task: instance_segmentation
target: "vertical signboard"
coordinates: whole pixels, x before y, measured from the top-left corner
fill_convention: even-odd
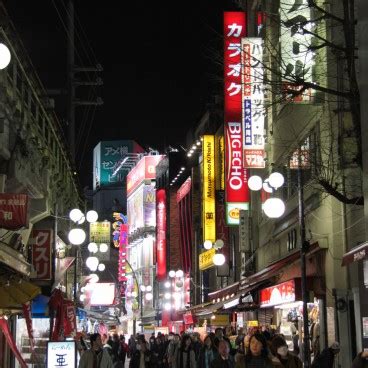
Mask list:
[[[242,38],[242,62],[243,68],[242,79],[243,103],[242,107],[243,115],[243,125],[244,163],[245,168],[265,168],[264,153],[264,89],[263,76],[264,72],[263,63],[263,42],[261,38]]]
[[[46,230],[42,230],[34,229],[32,232],[32,262],[36,272],[34,279],[39,280],[51,280],[52,276],[52,264],[51,260],[52,250],[52,237],[53,231],[50,229]]]
[[[120,227],[119,248],[118,272],[118,280],[119,282],[123,282],[127,281],[126,274],[126,260],[127,256],[128,234],[128,225],[126,224],[121,224]]]
[[[248,209],[249,195],[249,190],[247,184],[247,171],[244,167],[243,162],[243,140],[242,117],[242,95],[241,40],[246,34],[246,16],[245,12],[224,12],[224,96],[225,142],[225,157],[226,175],[225,179],[226,193],[226,220],[229,225],[239,225],[239,213],[240,209]]]
[[[202,215],[203,231],[203,240],[209,240],[214,243],[216,239],[216,231],[215,208],[215,164],[214,159],[215,155],[214,146],[214,135],[203,135],[203,147],[202,145],[203,152],[203,201],[202,205],[203,211]]]
[[[28,209],[29,205],[28,196],[24,194],[0,193],[0,228],[11,230],[17,230],[23,227],[28,228]]]
[[[156,230],[156,263],[157,261],[156,276],[157,280],[161,281],[165,279],[167,271],[166,266],[166,194],[165,189],[159,189],[156,193],[156,200],[157,208],[156,217],[157,215],[156,221],[157,225]]]

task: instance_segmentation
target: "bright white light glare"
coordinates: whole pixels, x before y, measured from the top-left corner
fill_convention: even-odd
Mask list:
[[[146,300],[149,301],[153,299],[153,294],[151,293],[147,293],[145,296]]]
[[[98,219],[98,213],[96,211],[92,210],[91,210],[87,212],[86,217],[87,221],[90,223],[96,222]]]
[[[89,277],[89,282],[92,283],[97,283],[99,281],[99,277],[98,275],[93,273],[94,274],[90,274]]]
[[[81,290],[82,294],[84,291],[85,293],[86,287],[82,287]]]
[[[132,295],[132,294],[129,290],[126,294],[127,297],[131,297]]]
[[[82,224],[85,222],[86,218],[83,213],[81,217],[77,222],[77,224],[81,225]]]
[[[256,175],[252,175],[254,176],[249,177],[248,181],[248,185],[249,189],[254,191],[258,191],[261,189],[262,189],[263,182],[261,177]]]
[[[106,267],[105,264],[101,263],[98,265],[98,271],[103,272],[104,271]]]
[[[198,141],[196,142],[197,146],[201,145],[201,143],[202,142]]]
[[[82,296],[81,294],[79,298],[82,303],[85,299],[86,297],[83,293]]]
[[[225,257],[224,255],[219,253],[220,254],[215,254],[213,257],[213,262],[216,266],[220,266],[224,264],[225,262]]]
[[[214,244],[214,248],[217,249],[215,250],[223,248],[224,244],[224,241],[221,239],[217,239]]]
[[[204,248],[207,250],[211,249],[212,247],[212,242],[209,240],[205,240],[203,246],[204,244]]]
[[[0,69],[2,69],[6,68],[9,64],[11,60],[11,54],[8,47],[5,44],[1,43],[0,44]]]
[[[169,277],[171,278],[175,277],[175,271],[174,270],[170,270],[169,273]]]
[[[176,277],[179,278],[183,277],[184,276],[184,272],[181,270],[177,270],[175,274]]]
[[[147,292],[151,292],[152,290],[152,286],[148,285],[147,287],[146,285],[146,290]]]
[[[185,167],[181,167],[181,170],[184,171],[185,169]]]
[[[92,253],[97,253],[98,249],[98,247],[96,243],[92,242],[88,244],[88,251]]]
[[[263,190],[268,193],[273,193],[273,189],[270,185],[268,180],[270,179],[266,179],[263,184]]]
[[[285,210],[285,205],[283,201],[281,199],[277,198],[269,198],[264,202],[263,206],[263,210],[267,217],[272,218],[278,218],[282,216],[284,214]]]
[[[77,209],[72,209],[69,214],[69,216],[70,220],[71,220],[76,223],[77,222],[83,217],[83,212],[82,214],[81,210]]]
[[[86,234],[84,230],[79,228],[77,228],[70,230],[70,232],[68,234],[68,238],[72,245],[79,245],[83,243],[84,242],[86,238]]]
[[[197,146],[193,144],[192,148],[194,151],[197,147]]]
[[[88,257],[86,260],[86,266],[92,271],[96,271],[98,267],[99,261],[97,257],[91,256],[93,257]]]
[[[269,177],[269,183],[272,187],[276,189],[281,187],[284,183],[284,177],[281,173],[277,172],[273,172]]]
[[[104,243],[101,243],[99,247],[100,252],[102,253],[106,253],[108,250],[108,245]]]
[[[174,300],[178,301],[179,299],[180,301],[181,295],[181,294],[177,292],[173,293],[173,296]]]
[[[171,309],[171,303],[166,303],[164,304],[164,308],[166,311],[170,311]]]
[[[189,152],[188,154],[187,152],[187,157],[191,157],[192,154]]]
[[[167,288],[170,288],[171,284],[169,281],[166,281],[164,285],[166,289]]]
[[[133,291],[131,294],[131,296],[135,298],[136,296],[137,298],[137,294],[138,295],[136,291]]]
[[[146,289],[147,288],[143,285],[142,286],[141,284],[140,289],[143,293]]]
[[[169,300],[171,298],[171,294],[167,292],[167,293],[164,294],[164,298],[167,300]]]

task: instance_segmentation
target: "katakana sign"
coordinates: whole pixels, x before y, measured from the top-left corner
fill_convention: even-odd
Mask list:
[[[32,263],[36,272],[34,279],[39,280],[51,280],[52,276],[52,257],[51,259],[52,251],[52,243],[53,239],[52,236],[53,232],[51,229],[43,230],[34,229],[31,236],[32,250]]]

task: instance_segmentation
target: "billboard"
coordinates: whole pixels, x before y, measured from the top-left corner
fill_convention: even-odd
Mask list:
[[[224,103],[225,135],[225,175],[226,197],[226,220],[228,225],[239,225],[239,209],[248,209],[249,195],[249,190],[247,184],[247,171],[244,167],[243,162],[243,140],[242,117],[242,95],[241,40],[246,34],[246,12],[224,12]]]
[[[116,141],[103,141],[98,143],[95,147],[93,153],[93,190],[99,189],[101,187],[118,185],[125,181],[128,171],[123,169],[119,170],[114,176],[114,172],[120,162],[130,153],[143,153],[145,150],[132,140],[118,140]]]
[[[243,67],[242,80],[243,102],[242,106],[243,116],[243,125],[244,165],[247,168],[265,168],[264,153],[264,122],[265,118],[264,103],[264,85],[263,48],[263,42],[261,38],[242,38],[242,63]]]
[[[41,280],[51,280],[52,276],[52,252],[53,232],[51,229],[43,230],[33,229],[31,237],[32,241],[32,263],[36,272],[36,276],[32,279]]]
[[[0,193],[0,228],[8,230],[18,230],[24,227],[28,229],[28,209],[29,205],[28,196],[24,194]]]
[[[202,207],[203,211],[202,215],[203,233],[203,240],[209,240],[214,243],[216,240],[216,229],[215,196],[215,160],[214,137],[213,135],[204,135],[203,138],[202,150],[203,158],[203,184]]]
[[[159,189],[156,193],[156,221],[157,225],[156,230],[156,276],[157,280],[161,281],[165,279],[167,271],[166,262],[166,199],[166,193],[165,189]]]
[[[113,283],[90,283],[89,289],[90,295],[90,305],[92,306],[96,306],[105,305],[105,306],[113,304],[115,296],[115,284]]]
[[[290,280],[283,283],[260,290],[260,307],[269,307],[281,304],[286,303],[294,302],[296,299],[295,284],[294,280]]]
[[[100,243],[105,243],[109,245],[110,245],[111,237],[110,221],[104,221],[102,222],[98,222],[90,223],[90,240],[91,242]]]

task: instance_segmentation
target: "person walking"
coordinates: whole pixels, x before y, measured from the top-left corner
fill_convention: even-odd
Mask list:
[[[335,358],[340,351],[340,346],[338,342],[333,342],[329,348],[325,348],[316,358],[313,362],[311,366],[311,368],[333,368],[334,364]]]
[[[170,340],[170,342],[167,349],[167,360],[169,368],[176,368],[176,358],[178,354],[178,352],[180,348],[180,336],[177,334],[175,334]]]
[[[134,336],[132,335],[131,335],[128,341],[129,352],[128,357],[130,358],[131,354],[132,356],[136,350],[136,340]]]
[[[287,368],[302,368],[303,365],[299,357],[289,352],[287,344],[285,340],[281,335],[277,335],[272,339],[271,344],[271,351],[275,359],[275,363],[279,363],[280,367]]]
[[[104,350],[103,347],[100,334],[99,333],[95,333],[90,336],[90,344],[91,346],[89,350],[85,351],[81,357],[78,367],[81,368],[113,368],[113,363],[109,354],[108,351]]]
[[[364,351],[360,353],[359,353],[354,360],[351,368],[368,368],[368,351]]]
[[[193,351],[191,337],[188,335],[183,335],[182,338],[180,346],[176,355],[176,364],[175,368],[195,368],[197,367],[194,350]]]
[[[198,361],[198,368],[210,368],[211,366],[212,361],[217,357],[218,353],[218,352],[214,345],[213,339],[211,335],[207,335],[204,340],[204,342],[203,346],[200,351]]]
[[[192,335],[192,346],[195,356],[197,364],[198,362],[198,361],[201,349],[202,349],[203,345],[200,339],[200,336],[198,332],[194,332]]]
[[[235,366],[234,358],[230,355],[230,347],[229,343],[225,340],[220,340],[222,341],[219,341],[217,357],[211,362],[210,368],[234,368]]]
[[[154,368],[155,366],[155,361],[153,355],[149,349],[148,350],[148,345],[146,341],[142,340],[140,341],[139,341],[136,347],[137,348],[136,350],[132,356],[130,361],[129,368]]]
[[[126,359],[126,356],[129,355],[129,347],[127,343],[125,341],[125,337],[124,335],[120,335],[120,344],[118,354],[120,360],[122,361],[124,367]]]

